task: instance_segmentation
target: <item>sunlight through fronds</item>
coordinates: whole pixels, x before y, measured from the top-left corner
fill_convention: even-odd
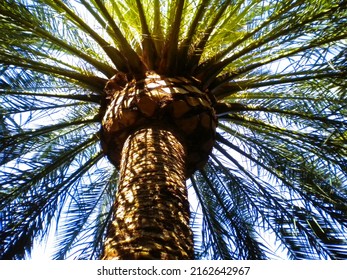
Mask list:
[[[166,77],[184,77],[199,84],[201,91],[207,94],[218,117],[216,144],[206,167],[193,174],[189,181],[196,194],[198,209],[191,215],[202,215],[202,221],[192,225],[196,234],[196,258],[227,259],[265,259],[278,257],[263,240],[263,234],[271,234],[275,240],[275,247],[285,252],[290,259],[347,259],[347,34],[347,0],[283,0],[279,1],[249,0],[118,0],[2,0],[0,4],[0,185],[0,253],[2,259],[21,259],[30,253],[35,239],[41,239],[48,234],[53,223],[57,223],[57,251],[54,258],[99,258],[107,226],[111,218],[111,207],[117,183],[117,172],[103,157],[99,142],[99,133],[105,99],[104,85],[114,75],[122,73],[130,80],[141,80],[148,70]]]

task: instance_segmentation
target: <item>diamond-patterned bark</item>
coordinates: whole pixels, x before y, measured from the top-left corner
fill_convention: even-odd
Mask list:
[[[210,101],[206,93],[200,91],[198,81],[192,80],[182,77],[177,77],[173,78],[160,76],[152,72],[148,72],[145,78],[141,80],[128,82],[125,77],[119,74],[109,81],[105,89],[109,100],[102,123],[102,146],[110,161],[119,167],[121,150],[125,140],[129,134],[142,127],[157,123],[163,126],[169,127],[181,135],[184,140],[184,145],[187,150],[186,167],[186,176],[190,175],[197,169],[201,167],[205,164],[212,149],[214,143],[216,123],[216,118]]]
[[[173,131],[155,126],[140,129],[129,135],[123,147],[118,189],[114,207],[114,216],[109,228],[104,249],[103,259],[192,259],[194,255],[192,233],[189,227],[189,206],[184,172],[185,160],[185,152],[183,146]]]

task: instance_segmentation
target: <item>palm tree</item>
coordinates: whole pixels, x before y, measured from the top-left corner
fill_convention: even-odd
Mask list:
[[[2,259],[21,259],[30,254],[35,239],[44,241],[51,229],[56,227],[56,258],[102,259],[260,259],[275,258],[277,249],[284,250],[289,259],[347,259],[347,95],[346,88],[347,0],[281,0],[275,1],[253,0],[172,0],[168,1],[128,0],[3,0],[0,4],[0,60],[1,64],[0,81],[1,138],[0,147],[0,250]],[[264,238],[269,235],[276,241],[272,246]]]

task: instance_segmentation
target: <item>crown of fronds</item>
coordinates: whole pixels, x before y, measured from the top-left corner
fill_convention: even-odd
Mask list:
[[[111,217],[111,210],[118,174],[104,159],[99,146],[99,106],[106,81],[119,71],[135,77],[150,69],[167,76],[177,75],[200,80],[204,89],[215,99],[214,106],[219,119],[216,144],[206,168],[197,172],[189,181],[189,188],[196,195],[197,205],[192,212],[192,226],[196,233],[196,254],[198,258],[243,259],[275,258],[276,251],[283,250],[291,259],[312,258],[347,259],[347,192],[346,188],[347,158],[346,80],[347,68],[346,46],[347,42],[347,1],[325,0],[266,1],[260,0],[173,0],[169,1],[101,0],[52,1],[48,0],[2,0],[0,4],[0,134],[0,252],[2,258],[22,258],[31,251],[34,240],[45,240],[51,228],[57,227],[56,258],[98,258],[107,224]],[[276,241],[272,247],[266,239],[269,233]]]

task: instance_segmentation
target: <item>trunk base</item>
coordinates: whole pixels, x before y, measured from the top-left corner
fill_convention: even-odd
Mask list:
[[[114,219],[110,227],[105,245],[103,259],[194,259],[192,233],[189,226],[189,206],[185,181],[185,149],[178,137],[172,131],[156,127],[140,129],[129,136],[123,147],[118,191],[114,208]]]

